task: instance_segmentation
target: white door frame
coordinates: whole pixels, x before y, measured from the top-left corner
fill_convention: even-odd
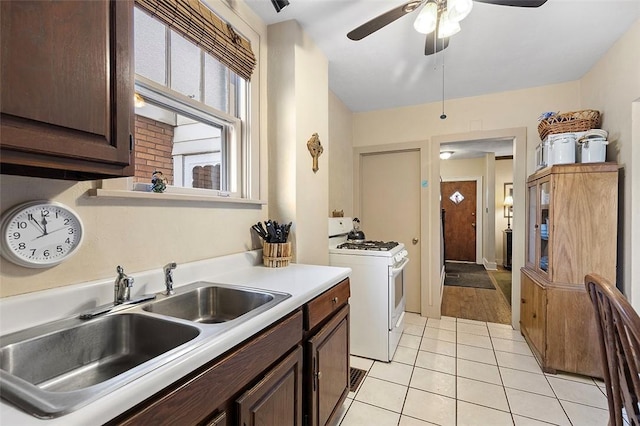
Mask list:
[[[483,252],[483,198],[482,176],[474,176],[470,177],[443,177],[441,182],[476,181],[476,235],[475,264],[483,264],[484,255]]]
[[[498,139],[511,138],[514,142],[514,159],[513,164],[514,200],[512,224],[513,233],[512,272],[512,325],[514,329],[519,330],[521,286],[519,269],[524,266],[525,256],[524,250],[525,244],[525,208],[527,168],[527,127],[522,127],[515,128],[492,130],[482,130],[465,133],[434,136],[431,140],[429,155],[430,170],[427,178],[433,182],[439,182],[440,171],[439,154],[441,144],[459,141]],[[429,215],[430,220],[428,226],[431,234],[436,235],[435,232],[439,232],[439,217],[432,212],[439,209],[439,191],[431,191],[428,207],[431,211]],[[439,289],[441,276],[436,267],[431,267],[429,271],[429,287]],[[432,246],[431,251],[436,256],[434,251],[440,244],[439,239],[430,243]],[[529,162],[533,164],[535,157],[531,156]],[[438,306],[437,318],[440,316],[440,306]]]

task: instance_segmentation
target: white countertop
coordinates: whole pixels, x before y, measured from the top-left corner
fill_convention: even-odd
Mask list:
[[[292,296],[270,309],[222,334],[214,336],[201,345],[186,353],[176,360],[157,369],[73,412],[57,418],[42,420],[27,414],[4,400],[0,400],[0,425],[87,425],[104,423],[139,403],[275,322],[347,277],[352,271],[348,268],[294,264],[281,268],[268,268],[260,265],[261,251],[254,251],[181,265],[174,271],[174,288],[201,280],[224,284],[239,285],[288,293]],[[54,320],[75,316],[81,312],[112,301],[114,278],[0,299],[0,335],[5,334]],[[124,271],[135,278],[132,298],[147,293],[155,293],[165,290],[161,268],[157,270],[137,273]]]

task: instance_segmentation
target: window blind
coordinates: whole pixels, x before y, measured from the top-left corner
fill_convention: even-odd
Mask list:
[[[240,76],[249,81],[256,64],[255,56],[251,48],[251,43],[245,38],[236,33],[232,26],[224,21],[216,15],[204,4],[199,0],[135,0],[136,4],[142,9],[182,35],[209,53]]]

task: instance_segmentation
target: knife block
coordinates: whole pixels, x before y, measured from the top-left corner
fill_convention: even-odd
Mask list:
[[[268,267],[284,267],[288,266],[292,256],[291,242],[281,243],[273,243],[263,242],[263,264]]]

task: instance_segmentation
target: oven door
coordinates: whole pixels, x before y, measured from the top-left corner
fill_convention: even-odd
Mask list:
[[[389,267],[388,285],[389,291],[389,332],[390,336],[389,341],[389,360],[393,357],[404,329],[404,320],[406,300],[405,295],[404,269],[409,261],[408,258],[404,258],[399,264]]]

